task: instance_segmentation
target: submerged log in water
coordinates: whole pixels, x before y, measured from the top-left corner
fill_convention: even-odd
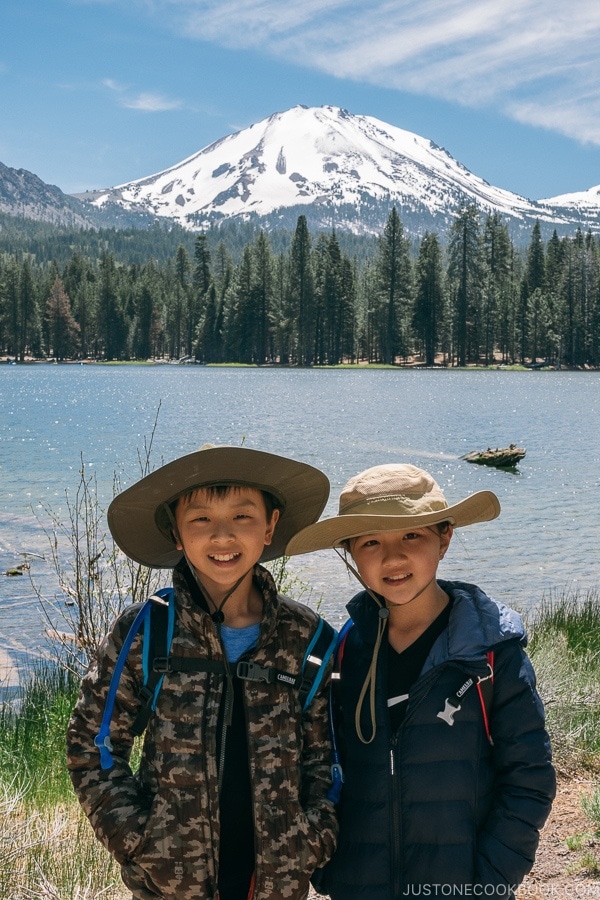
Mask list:
[[[487,450],[476,451],[472,451],[460,457],[469,462],[501,468],[513,468],[526,456],[526,450],[515,445],[511,444],[508,448],[500,448],[492,449],[488,447]]]

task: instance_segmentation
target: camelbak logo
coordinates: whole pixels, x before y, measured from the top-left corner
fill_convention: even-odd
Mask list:
[[[471,678],[465,682],[461,688],[457,691],[456,696],[460,699],[464,694],[473,684],[473,679]]]
[[[443,710],[437,713],[437,717],[441,719],[446,722],[449,726],[453,726],[454,722],[454,717],[457,712],[461,709],[461,705],[453,706],[448,698],[445,701],[445,705]]]
[[[279,681],[282,681],[290,684],[293,685],[296,683],[296,679],[294,676],[288,675],[281,673],[279,673],[277,677]]]

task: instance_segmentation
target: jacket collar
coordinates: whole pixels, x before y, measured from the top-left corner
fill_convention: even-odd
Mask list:
[[[453,600],[448,627],[438,638],[433,646],[423,671],[450,660],[469,662],[482,659],[489,649],[507,641],[517,640],[526,645],[526,633],[520,616],[513,610],[488,596],[477,586],[462,582],[439,580],[439,585]],[[361,591],[347,604],[347,609],[361,635],[363,641],[370,646],[374,645],[377,633],[378,618],[376,604],[366,591]]]
[[[206,601],[189,570],[186,561],[181,561],[173,570],[173,584],[175,592],[177,614],[183,625],[189,630],[195,633],[213,624]],[[276,611],[279,603],[277,588],[271,572],[260,564],[256,564],[253,571],[253,579],[263,597],[263,614],[261,622],[261,632],[268,636],[275,627]]]

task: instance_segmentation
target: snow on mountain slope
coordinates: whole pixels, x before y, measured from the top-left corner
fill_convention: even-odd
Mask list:
[[[430,227],[430,222],[449,221],[463,203],[474,203],[484,212],[498,212],[526,225],[537,217],[549,223],[566,221],[550,202],[544,208],[518,195],[494,187],[465,168],[447,152],[426,139],[369,116],[354,115],[335,107],[308,108],[299,105],[223,138],[163,172],[93,194],[92,202],[99,206],[109,202],[162,217],[172,217],[186,227],[198,228],[227,219],[271,216],[285,209],[320,208],[323,220],[354,231],[379,231],[393,202],[398,206],[403,218],[412,214]]]
[[[538,201],[541,205],[553,207],[570,208],[581,210],[593,210],[597,212],[600,208],[600,185],[588,189],[587,191],[569,193]]]

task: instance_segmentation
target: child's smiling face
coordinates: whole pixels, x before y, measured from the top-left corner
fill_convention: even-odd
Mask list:
[[[260,558],[266,545],[270,544],[280,511],[267,512],[264,498],[260,491],[252,487],[233,487],[221,497],[213,491],[200,488],[189,495],[180,499],[176,506],[175,517],[179,538],[176,548],[184,549],[186,556],[195,569],[201,581],[208,591],[218,596],[235,584],[240,577],[249,571]]]
[[[384,597],[390,606],[402,606],[419,596],[426,598],[430,590],[432,594],[437,591],[435,579],[439,562],[443,557],[451,540],[452,528],[448,525],[443,531],[436,526],[430,526],[398,531],[382,531],[353,538],[350,542],[351,553],[361,577],[371,590]]]

